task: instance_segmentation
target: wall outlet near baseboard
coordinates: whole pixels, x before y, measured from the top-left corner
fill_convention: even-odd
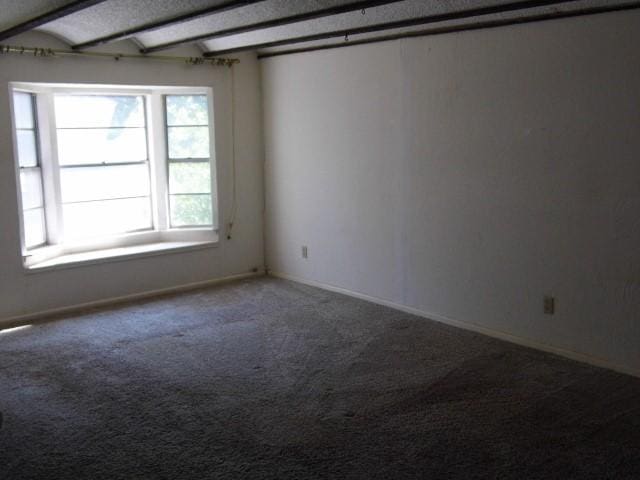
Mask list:
[[[551,296],[544,296],[544,314],[549,315],[553,315],[555,312],[555,298]]]
[[[302,246],[301,249],[302,258],[307,259],[308,257],[308,247],[306,246]]]

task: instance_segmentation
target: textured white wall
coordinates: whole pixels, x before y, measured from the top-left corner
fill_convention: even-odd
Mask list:
[[[521,337],[527,341],[583,354],[640,373],[640,53],[640,13],[604,15],[370,45],[266,59],[262,63],[265,134],[267,206],[267,264],[273,271],[362,293],[417,310]],[[543,316],[542,300],[546,293],[558,298],[555,316]],[[300,245],[309,245],[309,259],[301,259]]]
[[[17,201],[10,124],[8,85],[9,81],[91,83],[145,85],[180,85],[209,86],[213,88],[221,225],[226,222],[231,205],[231,77],[229,69],[166,63],[61,58],[57,59],[35,59],[28,57],[0,56],[0,319],[104,299],[213,279],[246,272],[263,265],[263,157],[260,90],[260,70],[255,55],[242,55],[240,64],[235,67],[236,97],[236,147],[238,191],[238,209],[233,240],[228,241],[223,234],[218,247],[209,249],[52,271],[25,273],[20,258]],[[61,48],[66,46],[43,34],[32,34],[6,43]],[[131,45],[121,44],[104,50],[125,51]],[[197,56],[197,50],[177,52]]]

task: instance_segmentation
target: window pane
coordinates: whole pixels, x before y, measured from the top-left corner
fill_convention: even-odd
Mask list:
[[[67,204],[63,205],[63,211],[66,239],[76,239],[111,234],[123,233],[136,230],[152,229],[151,204],[149,197],[126,199]]]
[[[22,205],[23,209],[31,209],[41,207],[43,206],[43,200],[41,174],[39,168],[31,168],[29,169],[21,169],[20,173],[20,177],[22,200]]]
[[[150,196],[150,186],[149,171],[147,163],[139,165],[124,165],[89,167],[62,168],[60,172],[62,199],[64,203],[132,197]]]
[[[83,129],[57,130],[59,160],[61,165],[116,163],[143,161],[147,159],[146,129],[141,128],[133,129]]]
[[[33,98],[32,94],[20,92],[15,92],[13,97],[14,99],[14,104],[15,126],[19,129],[34,129],[35,125],[33,111]]]
[[[208,118],[207,95],[167,95],[166,99],[167,125],[172,126],[205,125],[209,124]]]
[[[168,140],[169,158],[174,159],[203,158],[209,158],[210,154],[209,145],[209,127],[168,127]]]
[[[208,162],[186,163],[170,163],[169,168],[169,190],[171,194],[202,193],[211,193],[211,183],[210,166]]]
[[[44,209],[40,208],[41,209],[29,210],[23,212],[25,243],[26,249],[45,243],[44,212]]]
[[[212,208],[211,195],[170,195],[171,227],[198,226],[208,226],[213,224],[212,219]]]
[[[30,167],[37,166],[38,162],[37,155],[36,138],[35,131],[31,130],[16,130],[17,139],[18,157],[20,167]]]
[[[57,128],[85,128],[108,127],[145,127],[144,105],[143,96],[110,96],[88,95],[55,95],[55,111]]]

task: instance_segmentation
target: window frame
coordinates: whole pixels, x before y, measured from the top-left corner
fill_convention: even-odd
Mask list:
[[[192,229],[202,227],[198,225],[191,225],[171,226],[171,196],[190,195],[194,196],[201,195],[203,196],[208,195],[212,198],[212,224],[206,226],[213,227],[216,223],[216,214],[213,208],[213,197],[214,193],[213,182],[214,172],[211,161],[213,155],[213,151],[211,147],[211,136],[212,112],[208,111],[208,125],[169,125],[167,117],[167,97],[171,96],[188,95],[194,95],[183,93],[168,93],[164,92],[162,95],[163,117],[164,137],[164,154],[167,179],[167,208],[168,214],[167,223],[170,229]],[[169,127],[209,127],[210,144],[209,158],[200,158],[196,157],[192,158],[171,158],[169,151]],[[210,193],[171,194],[170,185],[170,170],[171,164],[182,164],[195,163],[208,163],[210,167],[210,174],[212,181],[210,187]]]
[[[47,229],[46,202],[44,190],[44,184],[40,140],[40,129],[38,117],[37,95],[31,92],[20,89],[12,89],[10,98],[12,125],[12,139],[14,146],[16,171],[16,183],[18,187],[18,210],[20,222],[20,238],[23,255],[27,252],[46,246],[48,241]],[[24,205],[22,187],[22,171],[35,170],[38,172],[40,188],[42,199],[42,206],[26,209]],[[25,211],[42,209],[43,242],[29,246],[27,246],[26,239]],[[35,165],[23,167],[20,163],[19,154],[19,147],[18,132],[24,130],[33,130],[35,146]],[[20,128],[17,126],[15,113],[15,93],[30,95],[30,106],[33,124],[33,128],[29,129]]]
[[[149,176],[149,192],[148,196],[129,198],[148,198],[150,209],[150,226],[131,230],[108,236],[124,236],[136,233],[153,231],[156,227],[154,222],[152,194],[152,189],[153,177],[151,171],[152,158],[150,152],[150,135],[148,119],[151,113],[147,106],[148,100],[147,96],[136,93],[122,92],[113,93],[95,92],[93,90],[86,92],[76,90],[70,95],[87,96],[121,96],[142,97],[143,106],[144,126],[134,128],[143,128],[145,133],[145,139],[146,157],[144,160],[108,163],[85,163],[62,165],[59,160],[59,151],[57,147],[53,153],[56,157],[57,168],[59,176],[63,171],[79,168],[106,168],[122,166],[145,165]],[[94,127],[58,127],[55,116],[55,108],[52,112],[46,112],[51,114],[50,122],[52,122],[52,132],[55,132],[55,137],[57,142],[58,130],[90,130]],[[69,95],[69,92],[58,90],[54,91],[52,97],[55,102],[55,95]],[[110,201],[114,200],[126,199],[123,197],[111,199],[98,199],[87,201],[90,202]],[[83,203],[79,201],[73,202],[64,202],[61,197],[59,206],[63,209],[66,204]],[[62,184],[60,182],[52,187],[59,189],[59,192],[62,196]],[[111,128],[133,128],[131,127],[104,127],[104,129]],[[87,240],[78,240],[82,242]]]
[[[25,248],[25,231],[17,146],[17,134],[12,100],[11,115],[20,224],[20,243],[24,265],[28,269],[37,268],[37,264],[60,256],[156,243],[182,242],[186,245],[208,243],[214,246],[219,240],[217,223],[219,204],[217,182],[217,171],[214,127],[213,94],[211,87],[141,86],[125,86],[82,84],[52,84],[13,82],[9,84],[10,92],[22,92],[34,95],[35,121],[38,126],[37,143],[43,188],[46,242],[40,247]],[[64,239],[60,173],[63,167],[59,164],[54,103],[54,94],[101,95],[138,95],[143,97],[145,106],[147,152],[150,181],[151,229],[70,241]],[[164,99],[165,95],[206,95],[209,119],[209,138],[211,182],[212,225],[199,225],[191,227],[171,227],[169,205],[169,167]]]

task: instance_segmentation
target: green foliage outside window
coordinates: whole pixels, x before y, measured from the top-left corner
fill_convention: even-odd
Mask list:
[[[173,227],[207,225],[212,225],[212,214],[211,195],[171,195],[170,204],[171,202],[171,224]]]
[[[165,102],[166,108],[168,155],[170,164],[169,171],[170,213],[172,227],[208,225],[213,225],[211,189],[211,174],[209,162],[189,162],[188,159],[210,159],[209,119],[207,99],[206,95],[167,95]]]

